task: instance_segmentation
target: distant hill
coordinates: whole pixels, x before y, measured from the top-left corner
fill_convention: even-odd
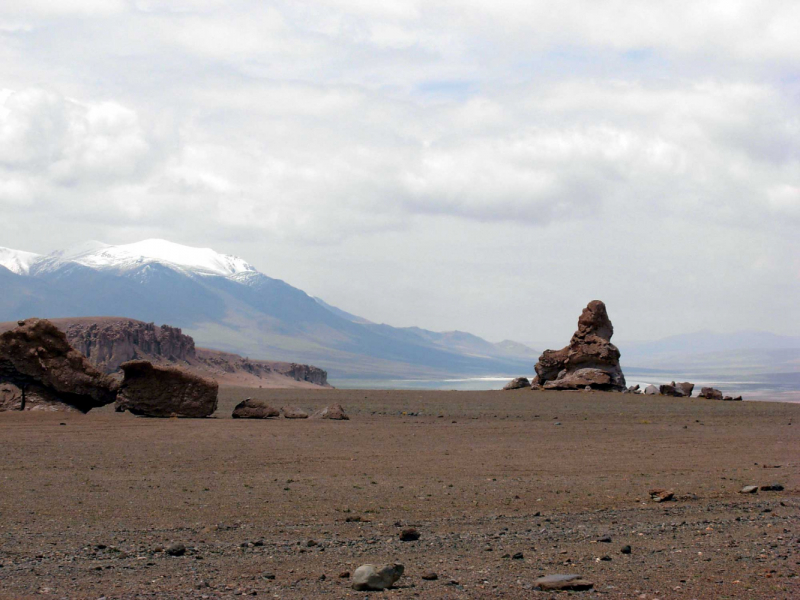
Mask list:
[[[161,240],[148,240],[134,244],[115,246],[93,242],[43,256],[4,248],[0,249],[0,321],[11,321],[34,316],[50,318],[69,317],[122,316],[145,322],[167,323],[183,329],[201,345],[265,360],[311,364],[327,370],[331,379],[434,377],[530,374],[537,353],[521,344],[510,342],[495,344],[464,332],[439,333],[417,328],[398,328],[371,322],[333,307],[282,281],[264,275],[240,258],[217,253],[210,249],[192,248]]]
[[[800,336],[783,336],[767,332],[745,331],[724,334],[703,331],[695,333],[678,335],[655,341],[622,344],[623,364],[635,368],[644,367],[654,369],[677,369],[685,372],[746,373],[783,373],[800,372]]]

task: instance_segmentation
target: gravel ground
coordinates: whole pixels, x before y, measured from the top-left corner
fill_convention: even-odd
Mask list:
[[[421,598],[552,598],[556,594],[534,590],[537,576],[576,572],[594,583],[594,590],[570,594],[582,598],[800,598],[800,405],[759,402],[735,403],[601,393],[282,390],[223,388],[217,418],[200,420],[144,419],[104,409],[87,414],[0,413],[0,598],[213,598],[254,595],[276,598],[416,597]],[[312,409],[336,402],[345,406],[351,421],[286,420],[248,421],[228,419],[233,406],[247,395]],[[372,594],[353,591],[346,573],[367,562],[401,562],[406,569],[395,590]],[[675,492],[672,501],[655,504],[647,493],[653,487]],[[782,485],[784,490],[739,494],[740,488],[747,485]],[[413,526],[421,533],[418,541],[400,541],[401,530]],[[426,572],[438,573],[435,581],[421,579]]]

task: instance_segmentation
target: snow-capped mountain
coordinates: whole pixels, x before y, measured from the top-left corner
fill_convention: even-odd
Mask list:
[[[34,268],[53,270],[68,262],[72,262],[98,270],[130,271],[151,264],[159,264],[201,275],[217,275],[228,276],[240,273],[255,272],[254,267],[238,257],[218,253],[211,249],[190,247],[159,239],[150,239],[126,245],[111,245],[93,241],[42,257],[34,264]]]
[[[415,328],[397,328],[371,322],[333,307],[280,280],[268,277],[240,258],[218,253],[211,249],[189,247],[162,240],[149,240],[120,246],[91,242],[43,256],[12,250],[0,251],[0,321],[11,321],[34,316],[54,318],[115,316],[181,327],[200,344],[257,358],[313,364],[328,370],[330,377],[419,378],[499,374],[503,375],[529,373],[533,366],[529,354],[524,356],[471,335],[454,332],[443,334]]]
[[[41,259],[41,255],[29,252],[14,250],[8,248],[0,247],[0,266],[7,268],[10,271],[19,275],[27,275],[30,271],[31,265]]]

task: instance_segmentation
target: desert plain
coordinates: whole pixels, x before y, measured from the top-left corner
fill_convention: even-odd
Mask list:
[[[483,392],[243,389],[221,388],[219,411],[209,419],[150,419],[115,413],[111,406],[88,413],[0,413],[0,598],[341,598],[733,598],[800,598],[800,404],[763,402],[732,402],[600,392],[489,391]],[[232,407],[245,397],[264,398],[275,406],[294,405],[313,410],[335,402],[343,405],[351,420],[231,420]],[[367,593],[353,591],[349,576],[361,563],[403,563],[406,572],[393,590]],[[590,591],[555,593],[535,590],[535,580],[542,575],[576,573],[595,584]],[[647,492],[654,487],[674,492],[670,501],[655,503]],[[746,485],[783,487],[780,491],[739,492]],[[419,540],[400,541],[401,531],[416,528]]]

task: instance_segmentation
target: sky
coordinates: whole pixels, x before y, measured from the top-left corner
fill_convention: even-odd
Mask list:
[[[28,0],[0,4],[0,246],[45,253],[90,240],[119,244],[157,237],[241,256],[262,271],[360,316],[393,325],[469,331],[494,341],[508,338],[529,343],[568,341],[583,306],[592,299],[605,300],[619,340],[645,340],[701,330],[761,330],[800,335],[800,4],[793,0],[623,1],[401,0],[197,0]]]

